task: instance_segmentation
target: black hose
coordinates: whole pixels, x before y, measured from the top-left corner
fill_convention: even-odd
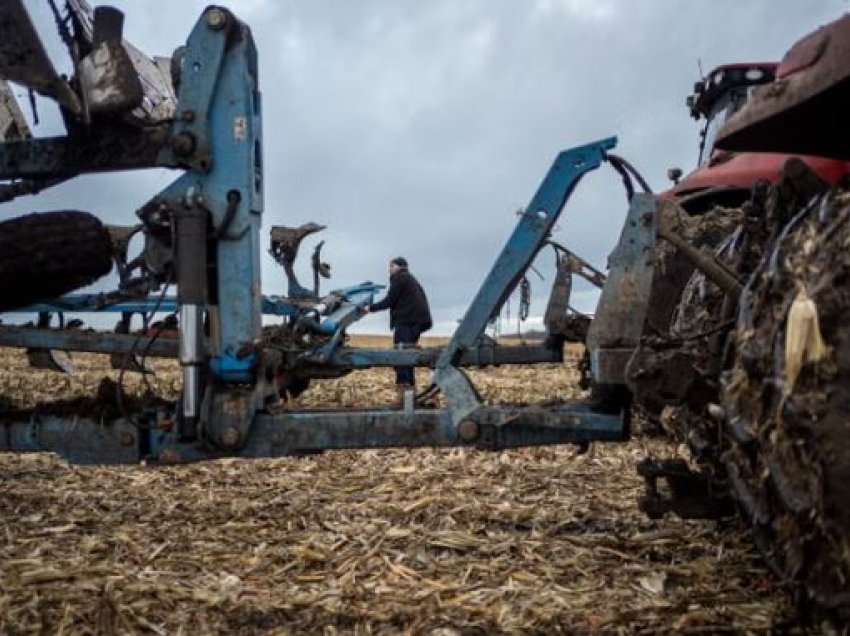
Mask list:
[[[631,202],[635,192],[631,178],[628,172],[616,156],[607,155],[610,164],[614,169],[614,170],[620,174],[626,193],[627,201]]]
[[[608,154],[605,157],[616,167],[618,163],[620,168],[632,176],[639,184],[645,193],[652,194],[652,190],[648,183],[631,163],[618,155]]]

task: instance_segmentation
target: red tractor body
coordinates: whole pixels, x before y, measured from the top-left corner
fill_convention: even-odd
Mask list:
[[[776,182],[780,178],[783,165],[792,155],[784,153],[760,152],[732,152],[716,148],[714,143],[718,132],[730,117],[737,113],[749,99],[756,87],[773,82],[779,73],[788,72],[776,63],[725,64],[712,70],[704,80],[696,83],[693,94],[686,100],[694,119],[705,119],[700,150],[699,166],[661,196],[675,200],[692,213],[700,213],[714,205],[737,206],[748,198],[751,187],[758,181]],[[799,157],[827,182],[833,185],[850,172],[850,162],[817,156],[795,155]]]

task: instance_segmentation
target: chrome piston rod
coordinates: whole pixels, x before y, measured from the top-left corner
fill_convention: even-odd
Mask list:
[[[179,346],[179,360],[182,370],[183,385],[182,410],[184,419],[188,419],[196,421],[200,413],[201,379],[201,369],[204,362],[203,337],[203,308],[195,304],[182,304],[179,310],[179,322],[181,326]]]
[[[202,399],[202,370],[206,360],[203,335],[203,313],[207,300],[207,212],[196,206],[189,208],[180,210],[176,217],[177,231],[177,251],[176,255],[180,333],[179,342],[179,360],[182,370],[183,381],[182,410],[179,426],[180,434],[183,439],[196,439]]]

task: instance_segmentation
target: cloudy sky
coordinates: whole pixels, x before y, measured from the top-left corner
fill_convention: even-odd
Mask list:
[[[239,0],[225,4],[251,26],[259,51],[264,110],[266,226],[314,221],[327,225],[325,255],[334,268],[333,287],[386,278],[386,263],[393,255],[405,255],[429,294],[438,333],[449,333],[471,299],[516,221],[515,211],[527,203],[556,154],[563,149],[616,134],[619,153],[636,165],[655,189],[664,189],[667,167],[693,168],[697,154],[699,125],[690,119],[683,102],[700,72],[722,63],[779,59],[794,40],[847,11],[846,0],[427,0]],[[84,177],[35,199],[22,199],[2,209],[3,219],[22,212],[75,208],[90,211],[113,223],[133,223],[135,210],[175,176],[162,170],[143,174]],[[554,238],[603,268],[625,212],[625,201],[616,174],[605,168],[588,176],[565,209]],[[185,39],[208,0],[112,1],[127,14],[124,36],[150,55],[168,55]],[[551,279],[551,259],[543,258],[540,270],[547,280],[531,276],[534,293],[532,314],[542,314]],[[282,272],[265,256],[262,281],[268,294],[285,292]],[[42,32],[52,31],[52,20],[43,0],[25,0]],[[595,294],[581,283],[573,299],[581,310],[593,311]],[[42,123],[36,135],[56,134],[56,118],[42,105]],[[386,315],[361,321],[359,331],[386,330]],[[301,277],[309,280],[309,258],[302,259]],[[308,257],[314,242],[306,242],[303,256]]]

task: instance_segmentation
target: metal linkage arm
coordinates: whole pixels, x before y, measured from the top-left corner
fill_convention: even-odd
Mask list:
[[[28,452],[51,451],[77,464],[133,463],[143,460],[167,463],[214,459],[223,456],[258,457],[275,457],[332,449],[444,447],[465,446],[491,450],[555,444],[585,444],[592,441],[620,441],[627,427],[621,418],[597,413],[580,404],[538,410],[507,407],[484,407],[458,428],[446,410],[425,409],[398,412],[394,410],[287,412],[257,415],[239,447],[217,448],[177,440],[170,429],[171,421],[154,412],[147,413],[143,420],[145,426],[138,427],[124,419],[112,420],[106,425],[97,418],[77,417],[71,427],[67,419],[47,414],[30,416],[27,420],[5,422],[0,441],[0,451]]]
[[[432,382],[440,388],[448,401],[453,421],[457,424],[465,417],[481,406],[481,401],[468,379],[456,366],[459,357],[465,349],[473,347],[492,316],[496,315],[540,250],[545,244],[567,200],[580,179],[587,173],[599,167],[605,159],[605,153],[616,145],[616,138],[612,137],[560,153],[539,187],[468,309],[459,326],[438,360]]]
[[[84,173],[143,169],[160,166],[171,168],[174,164],[159,161],[158,154],[168,135],[162,128],[142,130],[118,126],[110,127],[105,125],[98,128],[96,133],[88,137],[57,137],[0,143],[0,179],[64,180]]]
[[[550,241],[549,244],[554,246],[560,256],[559,267],[564,270],[569,274],[576,274],[596,287],[601,289],[604,285],[607,278],[605,274],[595,268],[588,262],[575,253],[559,244]]]

